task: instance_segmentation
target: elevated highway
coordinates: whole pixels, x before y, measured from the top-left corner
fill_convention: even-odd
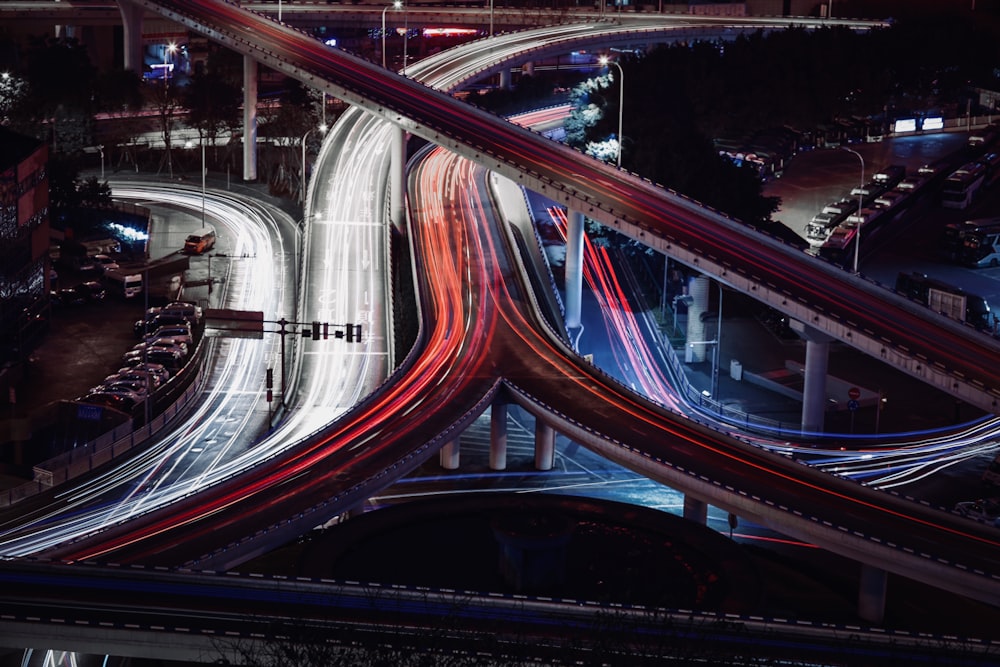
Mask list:
[[[534,313],[503,232],[476,217],[434,216],[437,205],[431,199],[414,201],[414,236],[424,322],[420,349],[402,366],[389,387],[288,454],[172,508],[120,526],[50,554],[65,561],[98,560],[226,569],[356,504],[433,454],[495,399],[519,401],[539,417],[613,459],[715,505],[866,563],[994,604],[1000,602],[996,532],[891,494],[878,492],[817,471],[678,416],[621,388],[576,356]],[[170,3],[169,13],[183,5],[192,23],[274,61],[295,61],[297,74],[321,88],[336,87],[366,109],[537,189],[653,243],[674,244],[690,253],[693,266],[702,261],[720,266],[720,274],[761,275],[749,290],[786,283],[808,303],[824,296],[825,290],[803,288],[797,270],[820,285],[825,277],[850,292],[851,277],[816,263],[703,208],[419,84],[328,49],[290,29],[208,0]],[[971,368],[971,345],[947,357]],[[924,322],[917,328],[930,335],[943,330],[940,324]],[[257,36],[252,46],[234,30]]]
[[[640,178],[584,156],[577,151],[456,100],[445,93],[380,68],[340,50],[331,49],[295,29],[225,3],[186,1],[167,3],[137,0],[140,4],[274,68],[389,121],[411,133],[479,163],[639,241],[676,258],[802,322],[990,413],[1000,409],[1000,342],[972,331],[961,323],[936,314],[716,212]],[[650,28],[623,23],[620,34],[606,35],[604,43],[618,43],[626,32],[639,35]],[[503,64],[483,64],[469,76],[481,75]],[[732,25],[745,29],[753,23],[738,21]]]
[[[997,536],[990,530],[900,498],[822,473],[678,416],[622,388],[582,360],[529,309],[530,295],[521,285],[503,233],[474,216],[457,218],[458,210],[423,198],[422,188],[411,188],[415,225],[413,235],[422,299],[422,345],[401,367],[385,390],[278,460],[173,507],[49,554],[68,561],[93,559],[228,568],[353,506],[427,459],[497,398],[518,401],[544,420],[613,459],[712,504],[858,560],[994,603],[1000,599],[1000,563],[996,562]],[[345,98],[428,139],[619,227],[630,227],[641,241],[674,245],[694,253],[692,264],[718,263],[722,274],[759,275],[750,293],[778,280],[792,290],[828,281],[848,292],[852,283],[839,272],[684,199],[422,85],[323,46],[294,30],[220,2],[171,2],[167,14],[220,36],[321,88],[335,86]],[[802,290],[804,300],[823,298],[830,291]],[[913,330],[940,330],[924,319]],[[212,544],[225,546],[206,553]]]

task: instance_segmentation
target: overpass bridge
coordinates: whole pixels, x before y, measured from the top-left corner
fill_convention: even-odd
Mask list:
[[[509,371],[517,381],[504,384],[544,419],[550,419],[571,434],[594,439],[592,445],[633,467],[735,513],[757,518],[844,554],[923,580],[945,581],[972,597],[997,603],[997,585],[988,532],[971,531],[929,509],[909,518],[913,503],[868,491],[829,476],[816,474],[764,452],[751,452],[724,434],[683,422],[613,387],[602,388],[600,413],[595,413],[593,404],[559,408],[566,388],[556,382],[543,388],[536,382],[527,393],[521,386],[534,372],[524,369]],[[254,30],[261,57],[276,60],[300,59],[297,74],[313,81],[332,81],[371,112],[407,126],[420,136],[458,147],[492,168],[497,164],[517,179],[563,196],[577,211],[588,206],[609,215],[610,223],[633,225],[638,236],[652,235],[684,247],[703,246],[691,259],[710,258],[727,271],[733,263],[756,262],[754,269],[776,281],[788,282],[784,271],[804,268],[779,244],[765,243],[736,223],[604,165],[599,165],[527,131],[515,131],[494,116],[461,105],[448,96],[347,58],[343,72],[324,71],[331,54],[311,40],[299,42],[286,28],[255,21],[239,28],[211,28],[234,40],[231,30]],[[399,442],[410,442],[409,462],[393,451],[368,463],[366,481],[338,498],[347,505],[408,470],[414,460],[445,441],[432,435],[449,432],[463,419],[434,420],[429,413],[420,429]],[[231,495],[214,510],[209,499],[197,498],[184,511],[208,509],[208,514],[182,521],[182,527],[154,532],[155,540],[179,547],[180,535],[225,515],[227,521],[244,521],[255,513]],[[485,384],[494,388],[448,408],[477,414],[497,390],[492,376],[469,374],[478,392]],[[575,361],[550,361],[568,365],[583,391],[589,392],[604,382],[596,373]],[[705,452],[684,453],[685,464],[678,464],[678,444],[691,445],[700,441],[727,451],[718,461],[702,461]],[[760,487],[771,489],[762,496],[747,491],[747,471],[766,467],[776,473]],[[101,553],[121,555],[124,561],[137,557],[135,536],[124,531],[114,537],[121,547]],[[249,502],[263,502],[263,478],[260,486],[238,483],[230,489]],[[290,500],[304,490],[305,479],[288,480],[284,491]],[[704,239],[705,234],[719,230],[736,238],[737,253],[723,240]],[[315,502],[320,494],[330,498],[331,486],[319,485],[301,502]],[[306,512],[293,529],[317,525],[318,512]],[[889,520],[898,522],[888,542],[878,534]],[[800,486],[780,502],[773,496],[787,484]],[[278,505],[275,487],[267,484],[268,505]],[[793,266],[787,270],[767,260],[786,258]],[[239,557],[236,551],[220,556],[216,563]],[[178,557],[182,551],[173,548],[164,558]],[[819,495],[837,508],[820,506]],[[293,41],[290,46],[280,46],[285,37]],[[811,501],[806,487],[818,495]],[[285,505],[282,514],[294,511]]]

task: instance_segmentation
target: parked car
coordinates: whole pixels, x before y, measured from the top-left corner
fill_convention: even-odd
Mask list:
[[[86,302],[98,301],[106,298],[106,289],[99,281],[87,281],[74,286],[72,289],[80,294]]]
[[[105,393],[130,392],[135,394],[140,397],[144,397],[148,393],[148,386],[145,381],[135,380],[118,379],[118,380],[103,383],[94,388],[94,390]]]
[[[53,295],[54,301],[61,305],[74,306],[85,304],[87,301],[85,293],[75,287],[68,287],[57,290]]]
[[[161,364],[145,362],[141,362],[141,358],[135,365],[122,367],[118,370],[118,374],[129,374],[134,373],[145,374],[147,373],[152,376],[158,378],[158,381],[161,385],[169,380],[170,374],[168,370]]]
[[[179,301],[172,302],[161,308],[158,314],[162,316],[182,317],[186,319],[193,325],[199,323],[203,316],[203,308],[192,302],[188,302]]]
[[[189,319],[178,315],[162,314],[157,314],[146,319],[136,320],[133,326],[133,331],[136,337],[140,338],[151,333],[164,326],[169,326],[190,325]]]
[[[169,338],[179,342],[185,343],[189,348],[193,346],[193,336],[189,325],[178,325],[162,326],[158,328],[151,334],[146,337],[145,342],[150,343],[158,339],[165,338]]]
[[[98,254],[91,257],[90,259],[98,273],[102,274],[110,270],[118,270],[120,266],[115,259],[108,255],[104,254]]]
[[[147,392],[150,387],[155,391],[162,383],[162,379],[158,375],[135,370],[129,368],[112,375],[107,376],[102,384],[113,384],[117,382],[132,382],[137,383],[143,387]]]
[[[172,373],[183,366],[184,362],[184,357],[179,351],[162,348],[155,349],[143,347],[143,349],[134,349],[127,352],[123,356],[123,363],[127,366],[137,366],[144,363],[154,363],[162,366]]]
[[[114,408],[123,412],[130,413],[138,403],[135,399],[126,395],[118,393],[113,393],[93,392],[81,397],[77,399],[77,402]]]
[[[177,338],[159,337],[160,338],[150,339],[144,344],[150,349],[169,349],[178,351],[186,359],[189,353],[190,349],[186,342]]]
[[[88,392],[88,396],[93,395],[118,395],[127,398],[132,402],[133,406],[144,400],[145,392],[139,392],[129,387],[105,385],[102,384],[94,387]]]

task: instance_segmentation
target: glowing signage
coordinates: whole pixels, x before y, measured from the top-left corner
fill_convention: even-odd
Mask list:
[[[894,124],[894,132],[912,132],[916,131],[916,120],[911,118],[909,119],[904,119],[896,120]]]
[[[923,119],[922,126],[922,130],[940,130],[944,128],[944,123],[942,117],[930,117]]]
[[[477,35],[480,32],[476,29],[462,28],[425,28],[423,31],[423,36],[428,38],[441,37],[451,38],[460,37],[469,37]]]

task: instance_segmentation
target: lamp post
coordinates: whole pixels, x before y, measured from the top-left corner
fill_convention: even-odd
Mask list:
[[[207,173],[205,159],[205,150],[204,137],[200,135],[201,154],[202,198],[202,228],[205,228],[206,208],[206,175]]]
[[[282,0],[278,0],[278,11],[277,18],[278,22],[282,22]]]
[[[327,125],[323,124],[316,128],[317,127],[311,128],[304,133],[301,142],[302,151],[301,172],[301,178],[302,182],[301,189],[300,201],[304,206],[306,194],[306,186],[307,182],[306,177],[306,149],[307,145],[306,141],[309,134],[318,129],[321,133],[325,133]]]
[[[388,5],[383,8],[381,18],[382,30],[381,34],[382,48],[382,64],[383,68],[387,68],[386,53],[386,12],[390,7],[396,10],[400,9],[402,6],[402,0],[394,0],[391,6]]]
[[[101,178],[102,182],[105,178],[105,174],[104,157],[103,145],[98,145],[97,148],[100,154],[101,166]]]
[[[721,283],[717,281],[716,282],[718,288],[719,296],[717,324],[717,332],[713,360],[712,387],[712,396],[715,401],[719,402],[719,393],[718,395],[719,383],[720,361],[722,318],[723,288]]]
[[[169,75],[168,64],[169,56],[177,51],[177,45],[171,41],[165,48],[164,53],[164,64],[163,68],[164,90],[166,90],[168,85],[168,73]]]
[[[620,74],[620,86],[618,124],[618,139],[617,162],[617,167],[621,169],[621,160],[623,144],[623,111],[624,89],[624,75],[623,70],[618,62],[610,59],[606,56],[602,56],[599,61],[603,66],[614,65],[618,70]]]
[[[855,234],[855,250],[853,264],[853,271],[856,275],[859,271],[860,242],[863,218],[862,212],[865,180],[865,165],[864,160],[860,153],[850,148],[842,147],[842,149],[857,156],[861,164],[861,180],[859,190],[858,201],[857,224]]]
[[[402,8],[404,16],[404,32],[403,36],[404,40],[403,47],[403,58],[401,74],[406,77],[406,71],[408,55],[408,13],[404,4]]]
[[[494,34],[494,0],[490,0],[489,9],[489,35],[491,38]]]

